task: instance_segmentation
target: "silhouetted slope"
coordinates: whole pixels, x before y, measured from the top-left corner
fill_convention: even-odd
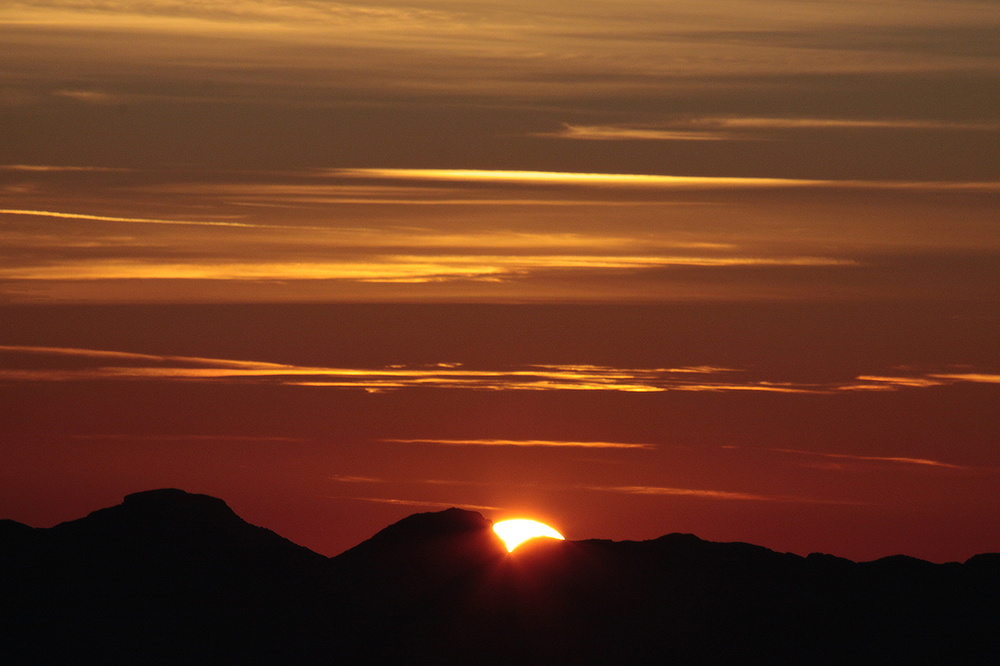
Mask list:
[[[414,514],[382,530],[369,539],[332,559],[337,566],[351,570],[354,575],[360,575],[364,571],[378,571],[379,575],[391,574],[410,579],[410,573],[418,574],[421,579],[446,577],[450,578],[482,569],[507,553],[501,542],[492,531],[492,522],[476,512],[453,508],[446,511]]]
[[[294,612],[307,599],[312,581],[321,575],[329,559],[241,519],[220,499],[169,489],[130,494],[121,504],[48,529],[7,529],[9,538],[0,574],[0,655],[10,655],[10,663],[235,663],[260,657],[269,640],[282,641],[283,628],[271,618],[282,610]]]
[[[671,535],[647,542],[584,541],[580,542],[537,541],[518,554],[517,566],[528,572],[537,591],[522,596],[537,605],[543,598],[552,627],[570,628],[566,651],[595,663],[627,661],[633,663],[667,659],[679,663],[901,664],[929,660],[934,663],[991,663],[982,659],[1000,656],[997,568],[980,572],[959,564],[938,565],[902,556],[861,564],[829,556],[798,557],[746,544],[709,543],[688,535]]]
[[[77,558],[88,557],[127,559],[134,562],[170,561],[246,563],[276,562],[315,562],[326,558],[286,539],[265,528],[254,526],[240,519],[223,500],[205,495],[192,494],[176,489],[161,489],[127,495],[121,505],[96,511],[83,518],[63,523],[40,533],[48,550]]]
[[[334,559],[323,558],[238,518],[221,500],[169,490],[130,495],[123,504],[47,530],[0,521],[0,653],[8,663],[130,663],[212,664],[445,663],[900,664],[914,662],[989,664],[1000,661],[1000,554],[981,554],[964,563],[939,565],[899,556],[862,564],[820,553],[805,558],[743,543],[712,543],[684,533],[643,542],[533,540],[508,555],[483,515],[457,509],[409,516]]]
[[[414,514],[383,529],[367,540],[337,557],[343,560],[359,558],[370,560],[375,559],[398,558],[402,551],[411,556],[414,550],[435,549],[446,547],[449,542],[457,544],[468,538],[479,539],[491,530],[492,523],[477,512],[454,508],[441,511]]]

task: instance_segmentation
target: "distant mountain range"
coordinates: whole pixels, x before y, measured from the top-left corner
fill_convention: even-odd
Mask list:
[[[509,555],[481,514],[457,509],[412,515],[335,558],[326,558],[239,518],[221,499],[166,488],[130,495],[121,504],[45,530],[0,520],[0,664],[152,664],[513,663],[674,664],[1000,664],[1000,554],[980,554],[963,563],[934,564],[901,555],[861,564],[829,555],[796,556],[744,543],[712,543],[684,533],[641,542],[532,540]]]

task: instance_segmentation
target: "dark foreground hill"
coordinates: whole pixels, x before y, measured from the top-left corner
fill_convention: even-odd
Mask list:
[[[743,543],[708,543],[691,535],[675,534],[644,542],[534,540],[509,555],[490,531],[491,523],[477,513],[455,509],[410,516],[336,558],[325,558],[238,518],[220,499],[162,489],[128,496],[123,504],[47,530],[0,520],[0,662],[13,664],[116,663],[143,664],[532,663],[813,664],[1000,663],[1000,555],[979,555],[962,564],[935,564],[901,556],[861,564],[827,555],[794,556]]]

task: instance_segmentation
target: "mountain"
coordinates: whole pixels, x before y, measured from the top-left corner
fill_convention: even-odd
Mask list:
[[[173,564],[202,562],[289,563],[325,560],[322,556],[279,536],[270,530],[252,525],[239,518],[222,499],[173,489],[159,489],[127,495],[121,505],[96,511],[81,519],[65,522],[47,530],[35,530],[32,535],[41,554],[48,558],[71,558],[79,561],[99,559],[104,565],[111,561],[131,564],[160,562]]]
[[[49,529],[37,529],[11,521],[0,521],[0,652],[6,663],[132,663],[207,664],[452,663],[895,664],[928,660],[941,663],[996,663],[1000,655],[1000,554],[981,554],[964,563],[934,564],[901,555],[863,564],[821,553],[803,557],[742,543],[712,543],[684,533],[641,542],[532,540],[508,555],[483,515],[458,509],[417,514],[399,521],[337,557],[325,558],[238,518],[222,500],[169,489],[128,495],[122,504]]]

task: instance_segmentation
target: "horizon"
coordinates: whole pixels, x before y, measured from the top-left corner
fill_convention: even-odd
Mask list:
[[[566,539],[551,526],[516,514],[505,515],[501,520],[493,520],[476,509],[449,507],[412,513],[388,525],[383,526],[363,540],[338,553],[327,555],[313,551],[287,538],[265,525],[256,525],[243,519],[236,511],[232,512],[235,519],[251,527],[262,528],[294,546],[298,546],[329,559],[334,559],[350,551],[400,523],[407,523],[412,518],[426,516],[441,516],[456,511],[477,515],[490,527],[482,530],[495,534],[497,548],[512,553],[521,545],[531,540],[546,538],[569,543],[597,542],[622,543],[646,543],[659,540],[665,537],[694,537],[697,541],[724,546],[738,544],[760,546],[743,542],[715,542],[703,539],[695,534],[680,532],[665,533],[651,539],[638,540],[630,539],[604,539],[597,537],[582,539]],[[225,506],[231,509],[225,499],[199,493],[193,493],[177,488],[158,488],[135,492],[125,496],[119,504],[100,508],[95,511],[103,513],[105,509],[114,509],[122,507],[131,495],[145,495],[167,491],[178,491],[182,494],[214,500],[221,500]],[[822,552],[802,553],[788,553],[767,549],[773,553],[803,557],[807,555],[827,555],[861,564],[899,557],[913,557],[903,552],[868,561],[851,560],[835,553]],[[534,524],[529,527],[514,527],[502,534],[494,527],[502,522],[519,523],[524,522]],[[46,527],[28,526],[34,529],[46,530],[67,523],[85,522],[92,514],[88,514]],[[992,555],[996,553],[977,553],[967,559],[981,555]],[[956,563],[952,561],[937,564]]]
[[[0,516],[42,527],[79,517],[145,488],[174,487],[224,498],[240,516],[325,555],[336,555],[407,514],[451,506],[549,522],[568,538],[649,539],[675,531],[795,553],[826,552],[861,562],[901,553],[940,563],[1000,550],[999,495],[1000,285],[1000,12],[987,0],[836,3],[821,1],[621,3],[239,0],[218,7],[182,2],[16,0],[0,7],[0,23],[11,45],[0,60]]]

